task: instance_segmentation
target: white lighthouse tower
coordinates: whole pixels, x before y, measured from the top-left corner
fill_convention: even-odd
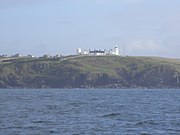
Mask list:
[[[77,51],[77,55],[80,55],[82,52],[81,48],[78,48]]]
[[[119,55],[119,50],[118,46],[115,46],[115,55]]]

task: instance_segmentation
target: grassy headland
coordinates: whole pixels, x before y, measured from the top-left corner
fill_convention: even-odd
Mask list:
[[[5,59],[0,59],[0,88],[93,88],[135,88],[139,87],[148,88],[180,88],[180,59],[173,59],[154,57],[130,57],[108,56],[67,56],[69,57],[57,58],[27,58]]]

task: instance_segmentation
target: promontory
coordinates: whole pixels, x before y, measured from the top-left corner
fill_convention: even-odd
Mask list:
[[[67,57],[53,58],[8,58],[10,59],[2,58],[0,60],[0,88],[180,88],[180,59],[175,59],[155,57],[136,57],[128,56],[124,57],[120,56],[65,56]]]

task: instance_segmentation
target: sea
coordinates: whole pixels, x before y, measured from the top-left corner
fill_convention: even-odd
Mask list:
[[[0,135],[180,135],[180,89],[0,89]]]

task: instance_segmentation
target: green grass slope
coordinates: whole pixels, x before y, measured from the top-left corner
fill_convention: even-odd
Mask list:
[[[135,88],[139,87],[148,88],[180,88],[180,59],[173,59],[154,57],[130,57],[108,56],[67,56],[69,57],[57,58],[52,58],[46,59],[40,58],[26,59],[28,58],[10,59],[0,59],[0,88],[90,88],[94,87],[101,88]]]

